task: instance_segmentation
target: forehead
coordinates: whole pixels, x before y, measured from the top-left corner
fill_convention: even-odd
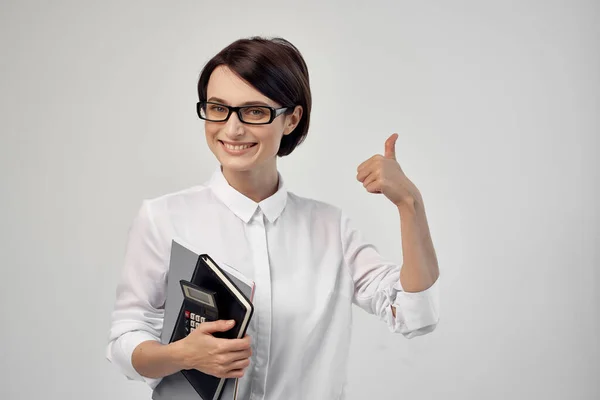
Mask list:
[[[269,98],[265,96],[247,82],[240,77],[226,66],[221,65],[215,68],[209,79],[207,87],[207,99],[214,97],[224,100],[230,105],[235,105],[250,102],[262,102],[275,105],[276,103]]]

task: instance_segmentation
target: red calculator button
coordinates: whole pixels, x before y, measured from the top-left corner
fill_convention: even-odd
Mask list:
[[[185,312],[185,316],[186,318],[190,318],[190,312],[186,310]]]

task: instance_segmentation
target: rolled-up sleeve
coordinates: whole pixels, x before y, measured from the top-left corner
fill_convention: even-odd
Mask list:
[[[144,201],[130,229],[121,276],[116,292],[116,301],[111,317],[111,323],[106,351],[106,358],[113,364],[130,380],[144,381],[153,389],[161,380],[148,378],[139,374],[132,365],[132,354],[134,350],[140,343],[150,340],[160,341],[164,315],[164,305],[166,293],[166,274],[168,267],[167,250],[154,223],[148,201]]]
[[[401,333],[408,338],[423,335],[432,332],[436,327],[439,321],[439,276],[435,283],[427,289],[420,292],[407,292],[403,291],[399,280],[390,288],[386,292],[385,297],[387,298],[385,302],[390,302],[397,312],[395,318],[390,307],[385,306],[385,319],[391,331]]]
[[[354,293],[353,302],[368,313],[376,315],[386,323],[391,332],[400,333],[407,338],[411,338],[432,332],[437,326],[439,319],[439,277],[432,286],[422,292],[404,292],[400,282],[400,274],[401,266],[383,258],[374,245],[366,241],[350,219],[342,211],[341,216],[341,226],[342,246],[345,262],[348,267],[354,283]],[[396,315],[393,315],[392,308],[395,307]]]

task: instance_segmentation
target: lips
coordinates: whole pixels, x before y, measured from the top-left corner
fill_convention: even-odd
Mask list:
[[[219,140],[219,142],[228,153],[233,154],[239,154],[243,153],[257,145],[257,143],[230,143]]]
[[[232,150],[243,150],[251,147],[255,145],[255,143],[248,144],[234,145],[227,143],[223,142],[224,146],[229,149]]]

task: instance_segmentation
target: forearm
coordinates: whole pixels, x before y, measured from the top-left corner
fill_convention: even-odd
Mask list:
[[[439,275],[438,263],[431,237],[422,198],[420,194],[406,201],[397,206],[400,214],[403,258],[403,263],[400,274],[400,282],[405,292],[419,292],[428,289],[437,279]]]
[[[170,375],[179,371],[185,369],[185,365],[181,341],[174,342],[166,345],[156,341],[151,340],[143,342],[135,348],[132,354],[132,365],[140,375],[150,378],[160,378]]]

